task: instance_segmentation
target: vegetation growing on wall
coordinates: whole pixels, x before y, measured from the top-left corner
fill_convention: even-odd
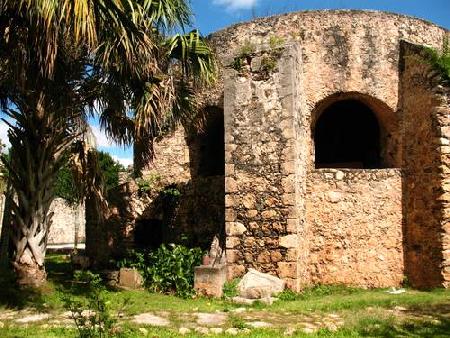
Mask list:
[[[241,73],[245,74],[244,67],[246,65],[250,66],[250,71],[253,71],[252,67],[252,60],[257,53],[257,50],[261,50],[260,55],[261,56],[259,69],[254,69],[262,75],[261,79],[266,80],[270,74],[276,71],[281,49],[285,42],[284,39],[275,35],[269,37],[268,48],[266,47],[257,48],[254,44],[247,40],[243,44],[240,49],[238,54],[233,61],[232,68]]]
[[[448,38],[444,40],[444,43],[442,53],[434,49],[428,48],[426,50],[428,54],[430,62],[434,69],[438,71],[441,75],[446,83],[450,83],[450,49],[449,42]]]

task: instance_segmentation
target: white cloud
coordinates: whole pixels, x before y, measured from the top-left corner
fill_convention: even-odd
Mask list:
[[[112,158],[116,161],[120,163],[125,167],[128,167],[129,165],[133,165],[133,159],[131,158],[123,158],[113,155]]]
[[[107,147],[105,148],[115,147],[116,145],[112,141],[108,139],[105,133],[101,130],[99,126],[92,126],[91,124],[91,129],[93,134],[95,137],[96,142],[95,142],[97,147]]]
[[[9,139],[7,133],[9,129],[9,127],[5,122],[0,120],[0,141],[7,146],[5,147],[8,148],[10,147],[10,145]]]
[[[258,0],[213,0],[213,4],[224,6],[229,10],[249,9],[253,7],[257,4]]]

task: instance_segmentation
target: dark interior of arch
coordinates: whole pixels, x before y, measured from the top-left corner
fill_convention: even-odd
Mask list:
[[[197,141],[198,143],[198,176],[213,176],[224,175],[225,167],[225,154],[224,131],[224,116],[223,109],[216,107],[208,107],[207,118],[204,130],[198,137]]]
[[[360,101],[351,99],[339,101],[332,104],[323,111],[316,124],[314,137],[315,143],[315,160],[316,168],[359,168],[372,169],[381,167],[380,148],[380,129],[378,121],[375,115],[370,108]]]

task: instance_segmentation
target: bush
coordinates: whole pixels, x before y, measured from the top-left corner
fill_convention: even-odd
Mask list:
[[[124,258],[117,263],[118,267],[130,267],[138,269],[142,273],[145,280],[146,287],[153,292],[174,293],[178,296],[184,298],[191,297],[194,293],[193,287],[194,277],[194,267],[201,264],[203,253],[200,248],[190,248],[180,245],[171,244],[167,246],[164,244],[156,250],[148,252],[140,252],[132,251]]]
[[[118,332],[117,321],[117,317],[112,316],[109,308],[104,286],[102,284],[100,276],[89,271],[79,271],[74,274],[76,287],[74,291],[78,290],[78,283],[84,284],[86,288],[85,291],[86,299],[76,299],[70,296],[64,297],[64,307],[71,312],[71,317],[75,324],[80,338],[103,337],[116,337]],[[128,300],[125,300],[122,306],[126,307]]]
[[[442,52],[438,52],[438,51],[431,48],[425,48],[425,50],[428,54],[429,61],[432,67],[441,74],[442,78],[448,83],[450,82],[450,47],[449,42],[447,37],[444,41]]]
[[[237,285],[238,285],[241,279],[237,278],[234,279],[226,282],[225,283],[223,287],[223,294],[225,298],[230,298],[234,297],[238,295]]]

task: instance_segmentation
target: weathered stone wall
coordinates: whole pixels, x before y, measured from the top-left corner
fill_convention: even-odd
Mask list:
[[[190,162],[189,149],[186,142],[184,128],[180,125],[173,133],[157,141],[154,145],[154,159],[144,171],[144,178],[151,178],[155,179],[157,177],[167,182],[187,182],[190,178]]]
[[[229,77],[225,82],[225,176],[226,206],[225,217],[227,238],[226,243],[228,264],[230,264],[229,277],[235,277],[243,274],[248,267],[253,267],[261,271],[275,274],[285,279],[291,287],[297,288],[298,278],[298,250],[299,244],[296,190],[295,183],[296,143],[294,139],[295,128],[294,111],[294,92],[295,70],[298,63],[299,54],[296,48],[288,48],[278,52],[282,61],[278,63],[277,70],[262,77],[260,70],[256,67],[266,55],[261,55],[257,58],[241,72],[231,69],[227,72]]]
[[[401,47],[402,41],[441,48],[447,31],[423,20],[389,13],[370,11],[310,11],[266,18],[232,26],[209,37],[221,64],[219,84],[200,96],[206,105],[224,109],[225,129],[225,176],[199,177],[200,161],[196,155],[202,145],[185,137],[182,128],[156,145],[156,158],[151,167],[168,183],[178,183],[187,188],[186,199],[179,202],[175,224],[181,227],[213,229],[215,224],[221,228],[221,212],[225,221],[227,257],[229,265],[228,278],[240,276],[250,267],[282,277],[293,290],[312,283],[347,283],[363,286],[379,286],[398,285],[403,278],[404,266],[414,285],[437,285],[450,278],[450,244],[446,196],[448,168],[439,165],[448,161],[446,94],[436,93],[436,84],[431,85],[427,74],[407,59],[403,74],[400,69],[404,62]],[[330,177],[331,171],[314,171],[314,130],[317,119],[330,104],[345,99],[359,100],[372,110],[380,125],[381,162],[383,168],[401,168],[375,171],[344,170],[342,179]],[[129,213],[149,217],[159,214],[148,204],[136,208],[149,210]],[[225,201],[219,199],[224,179]],[[330,195],[339,196],[339,202],[330,201]]]
[[[441,86],[440,76],[433,71],[426,59],[426,54],[421,47],[414,46],[404,43],[404,62],[402,72],[402,110],[404,129],[404,158],[405,180],[404,184],[405,238],[405,255],[406,271],[413,285],[421,287],[439,286],[443,284],[448,286],[450,281],[450,234],[448,209],[450,204],[449,188],[450,172],[449,168],[450,162],[450,108],[449,99],[450,90]]]
[[[51,203],[50,212],[54,212],[48,240],[48,244],[69,244],[77,242],[82,244],[85,240],[85,209],[83,205],[71,205],[61,198],[57,198]]]
[[[213,34],[211,40],[217,51],[219,57],[226,64],[246,47],[252,44],[256,49],[269,45],[274,38],[283,39],[286,44],[296,43],[301,47],[303,68],[302,75],[304,79],[304,92],[308,106],[312,108],[323,99],[338,92],[357,92],[377,98],[396,111],[398,100],[400,41],[405,40],[412,43],[437,47],[441,48],[445,30],[423,20],[396,14],[376,11],[330,10],[332,11],[307,11],[259,19],[248,23],[238,24]]]
[[[75,243],[76,239],[78,243],[83,243],[85,240],[85,212],[84,205],[71,205],[65,200],[61,198],[56,198],[52,203],[49,211],[54,213],[48,239],[48,244],[52,245],[69,244]],[[3,219],[4,205],[5,198],[3,193],[0,196],[0,220],[2,220]],[[2,222],[0,221],[0,232],[1,234]]]
[[[298,12],[237,25],[214,34],[211,39],[225,68],[224,75],[226,150],[226,206],[227,252],[230,265],[229,278],[239,276],[251,267],[283,277],[291,288],[297,289],[303,285],[318,281],[329,283],[346,279],[332,272],[338,262],[320,260],[321,251],[316,255],[309,251],[318,249],[308,244],[317,236],[317,228],[308,222],[305,205],[309,199],[306,187],[308,172],[314,169],[314,125],[324,108],[337,100],[356,99],[367,105],[376,116],[381,128],[382,164],[388,168],[403,167],[402,117],[398,107],[401,97],[399,66],[401,59],[400,46],[402,40],[437,47],[442,46],[446,31],[422,20],[380,12],[342,11]],[[393,195],[385,207],[392,213],[392,217],[375,229],[375,236],[381,237],[384,230],[390,233],[375,257],[366,252],[367,246],[353,247],[353,261],[345,271],[355,268],[360,270],[347,281],[355,285],[370,286],[398,285],[403,278],[402,237],[402,190],[399,171],[395,175],[364,183],[353,177],[363,199],[371,199],[380,206],[388,195],[372,196],[384,185]],[[344,210],[334,210],[336,216],[348,214],[351,219],[360,221],[360,227],[372,228],[381,211],[375,208],[369,218],[358,207],[360,202],[349,197]],[[279,54],[274,71],[268,75],[262,66],[263,60],[275,50],[273,42],[283,40],[284,52]],[[378,262],[364,271],[364,260],[368,257]],[[308,267],[309,255],[321,263],[315,263],[316,272]],[[235,70],[237,57],[244,61],[242,69]],[[349,240],[356,241],[358,233],[349,233]],[[341,241],[338,235],[333,239],[330,233],[329,243]],[[367,278],[368,271],[373,272],[373,276]],[[358,194],[346,190],[347,195]]]
[[[333,169],[318,169],[309,173],[307,188],[306,219],[310,229],[309,253],[308,262],[312,284],[334,284],[363,285],[367,287],[384,287],[400,285],[404,277],[403,265],[402,204],[402,180],[401,169],[366,170],[348,169],[339,170]]]

